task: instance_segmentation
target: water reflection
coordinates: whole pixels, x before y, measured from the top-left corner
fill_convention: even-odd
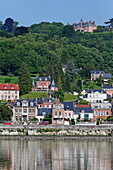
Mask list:
[[[107,141],[91,142],[93,141],[62,141],[64,140],[58,141],[45,141],[39,140],[35,141],[29,140],[30,141],[20,140],[1,140],[0,143],[0,169],[7,170],[112,170],[113,168],[113,142]]]

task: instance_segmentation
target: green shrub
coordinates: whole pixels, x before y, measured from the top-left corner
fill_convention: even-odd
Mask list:
[[[23,132],[24,134],[24,129],[17,129],[17,132],[21,132],[19,133]]]

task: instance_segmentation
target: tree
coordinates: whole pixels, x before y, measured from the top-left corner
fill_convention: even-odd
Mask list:
[[[71,80],[69,75],[67,74],[66,73],[65,78],[63,88],[66,92],[71,92]]]
[[[7,107],[9,106],[4,105],[0,105],[0,120],[11,120],[12,114],[11,110]]]
[[[101,25],[97,26],[97,28],[92,32],[104,32],[105,30],[105,26],[99,26]]]
[[[27,64],[24,62],[21,64],[20,70],[19,81],[20,93],[21,95],[26,94],[31,91],[32,85],[32,80],[31,79],[30,72],[29,72]]]
[[[100,75],[98,79],[97,77],[97,83],[98,85],[102,85],[104,82],[104,78]]]
[[[3,24],[0,20],[0,30],[3,30]]]
[[[64,98],[64,93],[62,89],[57,90],[59,91],[55,91],[55,98],[56,96],[59,100],[60,98],[60,102],[63,102]]]
[[[12,18],[7,18],[5,21],[5,25],[4,23],[3,29],[8,32],[12,32],[13,30],[13,26],[14,22]]]
[[[28,33],[28,28],[23,26],[19,27],[18,26],[15,30],[14,35],[19,36],[17,35],[22,35],[26,33]]]
[[[71,60],[72,61],[68,61],[66,69],[66,74],[69,75],[70,79],[70,81],[73,81],[76,74],[76,68],[74,62]]]
[[[77,85],[80,89],[81,92],[82,88],[82,80],[78,80],[77,83]]]
[[[60,76],[58,76],[58,82],[57,80],[58,89],[61,89],[62,87],[62,82]]]
[[[109,21],[103,23],[113,25],[113,18],[112,18],[110,19],[109,20]]]
[[[68,37],[72,37],[74,34],[75,33],[74,28],[72,25],[68,25],[64,26],[62,33],[63,36]]]

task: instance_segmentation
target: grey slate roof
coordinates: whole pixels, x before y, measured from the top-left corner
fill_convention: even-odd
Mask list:
[[[91,108],[85,108],[81,107],[83,108],[75,107],[75,113],[73,114],[80,114],[81,112],[88,113],[93,113],[93,109]]]
[[[111,73],[104,73],[103,77],[106,79],[110,79],[112,77]]]
[[[47,115],[49,116],[50,115],[51,117],[52,113],[52,109],[50,108],[39,108],[38,111],[38,116],[43,116],[44,111],[46,114]]]
[[[40,77],[36,78],[36,81],[51,81],[51,77],[49,76],[47,77]]]
[[[113,89],[113,86],[109,85],[106,85],[101,88],[103,89]]]
[[[104,90],[100,89],[90,89],[86,92],[89,93],[101,92],[99,93],[103,92],[101,93],[106,93]]]
[[[51,82],[50,87],[58,87],[54,80],[52,80],[52,84]]]
[[[90,71],[91,74],[105,74],[104,71],[99,70],[97,71]]]
[[[83,20],[82,20],[78,23],[74,23],[70,25],[72,25],[76,28],[77,28],[81,27],[79,28],[83,27],[94,26],[96,26],[95,21],[91,21],[83,22]]]
[[[68,110],[67,109],[74,111],[74,106],[73,102],[62,102],[62,103],[64,106],[64,110]]]
[[[42,103],[49,102],[56,103],[56,100],[53,98],[47,97],[43,97],[41,98],[37,98],[37,104],[44,104]]]
[[[28,106],[33,107],[38,107],[36,104],[36,100],[34,99],[19,99],[21,100],[17,100],[17,101],[11,104],[16,107],[21,107],[21,106],[24,107],[24,106],[22,106],[22,103],[23,101],[27,101],[28,102]],[[31,105],[31,101],[33,104],[34,105]],[[17,104],[20,103],[19,105]],[[27,106],[25,106],[25,107],[26,107]]]

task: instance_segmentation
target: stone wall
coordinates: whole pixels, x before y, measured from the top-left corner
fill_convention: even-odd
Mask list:
[[[71,136],[75,137],[80,136],[107,136],[112,137],[113,130],[113,126],[56,126],[50,125],[52,126],[21,126],[17,128],[15,127],[17,126],[11,126],[4,128],[6,127],[0,127],[0,135],[3,136],[21,136],[25,136],[23,135],[30,136],[66,136],[70,137]]]

